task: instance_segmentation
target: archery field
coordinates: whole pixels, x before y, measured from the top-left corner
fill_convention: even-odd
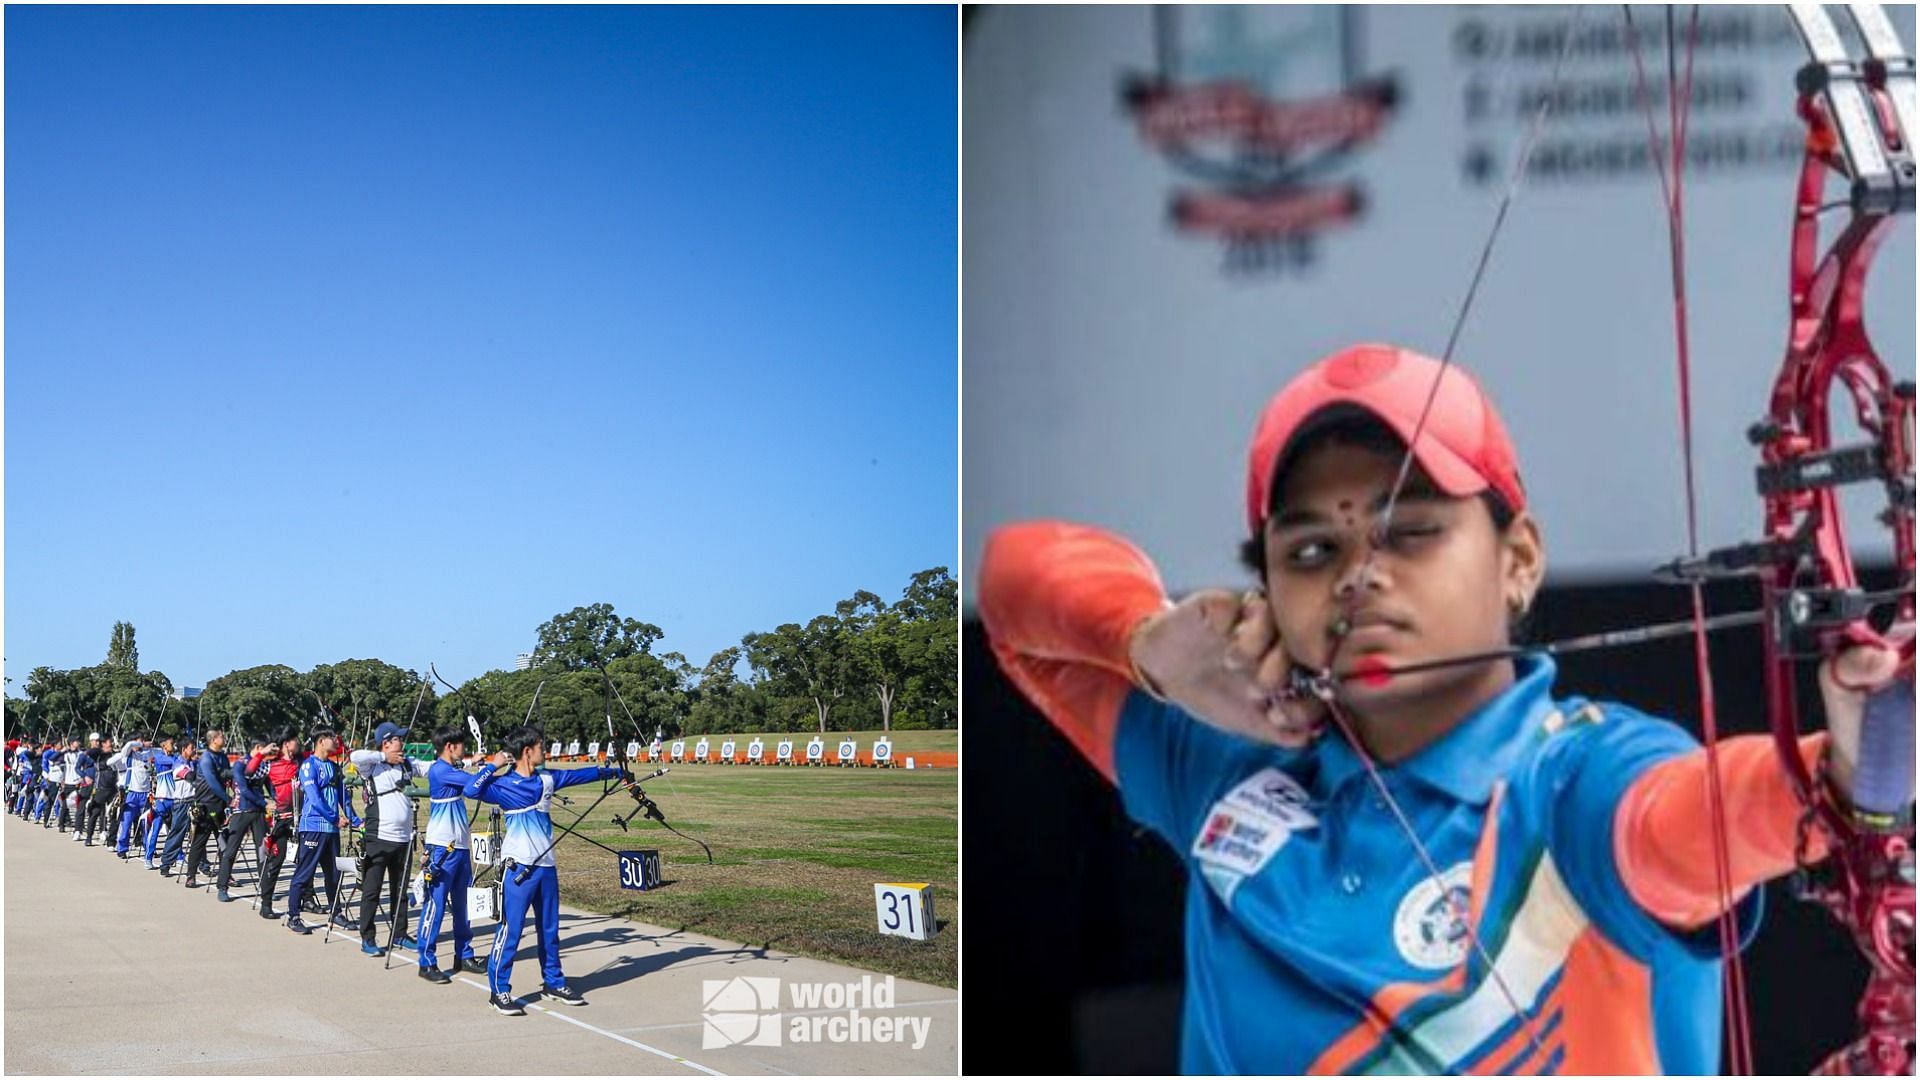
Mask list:
[[[705,842],[714,853],[712,866],[697,846],[641,818],[623,833],[611,820],[633,811],[634,802],[618,793],[606,800],[577,830],[608,846],[660,851],[664,888],[646,893],[620,889],[613,855],[593,846],[563,840],[555,850],[564,900],[582,908],[852,965],[946,987],[957,986],[958,774],[957,770],[683,764],[644,786],[674,827]],[[890,880],[932,883],[939,929],[932,942],[914,942],[877,934],[873,884]],[[958,739],[954,731],[897,732],[892,739],[899,759],[924,751],[952,751]],[[572,805],[554,807],[555,829],[562,828],[599,796],[596,784],[563,790]],[[871,735],[856,734],[863,748],[871,746]],[[635,764],[636,776],[653,768]]]
[[[644,786],[674,827],[712,847],[711,865],[698,846],[640,817],[623,832],[612,820],[635,812],[635,801],[617,790],[584,819],[577,832],[620,850],[658,850],[662,884],[647,891],[622,889],[615,855],[569,837],[555,847],[562,892],[560,946],[568,980],[590,1003],[580,1009],[544,1002],[531,921],[516,954],[511,988],[528,1015],[500,1017],[486,1006],[486,973],[461,973],[446,987],[418,979],[414,952],[396,948],[390,962],[363,955],[351,926],[300,937],[257,915],[251,845],[236,863],[232,905],[217,903],[209,886],[196,890],[10,815],[4,820],[5,1070],[10,1073],[546,1074],[953,1074],[958,1068],[957,919],[957,770],[682,764]],[[777,1044],[713,1044],[712,988],[735,978],[798,985],[877,986],[890,977],[891,994],[849,1012],[780,997],[782,1025],[820,1024],[850,1015],[894,1024],[893,1037],[785,1039]],[[873,885],[901,880],[932,883],[938,931],[929,942],[880,935]],[[558,833],[601,797],[601,784],[566,788],[551,812]],[[954,732],[913,732],[894,738],[914,750],[951,750]],[[476,920],[474,949],[485,957],[495,923]],[[441,965],[449,963],[451,925],[445,925],[437,949]],[[488,807],[469,803],[477,832],[486,829]],[[284,912],[290,859],[274,905]],[[388,940],[383,907],[378,940]]]

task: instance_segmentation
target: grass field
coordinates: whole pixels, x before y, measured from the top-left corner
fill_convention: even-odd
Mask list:
[[[712,866],[698,847],[643,819],[623,833],[611,820],[635,810],[633,799],[618,793],[600,805],[577,831],[618,849],[657,849],[661,853],[663,888],[643,892],[620,889],[615,856],[588,844],[565,838],[555,850],[564,901],[580,908],[856,966],[944,986],[957,986],[957,771],[683,766],[645,786],[670,823],[714,849]],[[911,942],[877,933],[872,885],[884,881],[932,882],[939,930],[933,942]],[[600,796],[598,783],[564,790],[572,805],[553,807],[556,833]],[[946,736],[946,750],[955,746],[955,732],[902,732],[901,736]],[[485,824],[484,808],[470,803],[477,829]]]

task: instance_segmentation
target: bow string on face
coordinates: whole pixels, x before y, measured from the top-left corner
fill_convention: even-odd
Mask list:
[[[1707,644],[1710,631],[1761,624],[1769,724],[1786,774],[1807,810],[1805,828],[1822,831],[1832,856],[1804,869],[1802,891],[1850,929],[1870,967],[1860,1011],[1862,1036],[1820,1065],[1828,1073],[1910,1073],[1914,1062],[1913,641],[1910,633],[1897,642],[1906,683],[1905,708],[1868,709],[1860,753],[1862,778],[1876,761],[1900,764],[1875,772],[1877,788],[1856,783],[1853,806],[1842,806],[1831,787],[1808,773],[1798,750],[1797,663],[1809,659],[1828,661],[1849,644],[1889,644],[1868,620],[1879,611],[1909,629],[1914,621],[1913,383],[1894,380],[1870,343],[1861,312],[1865,281],[1880,244],[1914,206],[1914,65],[1879,4],[1858,3],[1847,10],[1868,57],[1856,62],[1821,4],[1786,5],[1811,58],[1798,76],[1798,114],[1808,131],[1793,220],[1790,341],[1763,420],[1749,432],[1763,459],[1755,474],[1764,505],[1765,539],[1700,553],[1693,447],[1693,401],[1684,226],[1686,144],[1699,9],[1689,19],[1683,55],[1673,7],[1666,10],[1666,134],[1655,117],[1644,52],[1631,7],[1621,9],[1668,230],[1688,551],[1656,575],[1690,588],[1693,614],[1687,622],[1590,635],[1557,645],[1500,648],[1371,673],[1378,677],[1548,653],[1625,646],[1685,634],[1693,638],[1705,750],[1726,991],[1723,1003],[1733,1072],[1751,1072],[1752,1056],[1716,746],[1719,739]],[[1287,693],[1318,696],[1435,884],[1448,896],[1439,869],[1377,770],[1343,698],[1335,664],[1369,584],[1433,407],[1557,91],[1581,15],[1577,7],[1547,93],[1542,96],[1447,340],[1441,364],[1368,544],[1322,669],[1296,676]],[[1845,536],[1838,488],[1874,484],[1887,496],[1877,522],[1890,531],[1896,584],[1878,592],[1863,589]],[[1727,574],[1758,577],[1763,591],[1760,611],[1708,617],[1702,585]],[[1460,915],[1471,954],[1538,1050],[1537,1018],[1514,993],[1485,949],[1463,900]],[[1863,439],[1835,447],[1830,412],[1837,382]],[[1840,211],[1849,216],[1831,238],[1822,228],[1822,215]],[[1847,191],[1842,201],[1826,202],[1826,189],[1837,182]]]

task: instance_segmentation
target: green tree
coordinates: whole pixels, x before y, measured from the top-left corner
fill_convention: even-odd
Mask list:
[[[10,739],[32,740],[41,737],[42,725],[36,723],[34,702],[29,699],[8,696],[5,700],[5,738]]]
[[[199,698],[181,705],[197,729],[228,731],[231,743],[245,747],[254,741],[275,736],[284,731],[302,736],[323,726],[335,727],[331,717],[321,720],[319,707],[306,693],[302,676],[289,666],[274,664],[235,670],[210,681]]]
[[[750,663],[778,693],[812,702],[818,731],[826,733],[832,707],[847,693],[853,672],[846,627],[836,615],[819,615],[803,627],[793,623],[783,624],[770,633],[748,634],[742,641]]]
[[[157,719],[173,688],[171,681],[161,672],[142,672],[105,663],[93,667],[67,670],[44,667],[35,668],[28,676],[27,693],[38,707],[47,735],[62,738],[98,731],[122,738],[133,732],[146,732]]]
[[[381,723],[392,722],[409,728],[409,741],[426,742],[436,718],[436,688],[423,672],[416,672],[376,659],[351,659],[317,666],[301,678],[301,688],[310,692],[301,707],[311,713],[321,712],[313,697],[321,698],[331,711],[327,716],[327,725],[337,729],[355,748],[365,748],[372,731]]]
[[[135,672],[138,672],[138,651],[135,642],[135,629],[130,622],[119,621],[114,624],[105,662],[107,666]]]
[[[891,609],[876,595],[863,590],[836,606],[836,613],[845,637],[848,671],[852,678],[873,694],[878,705],[882,730],[890,731],[893,706],[908,672],[907,658],[903,651],[909,619],[896,609]]]
[[[701,670],[690,694],[690,701],[685,731],[689,734],[710,734],[746,730],[743,724],[745,714],[743,708],[748,687],[738,676],[738,667],[743,657],[743,646],[731,646],[715,653]]]
[[[536,628],[535,665],[540,668],[556,667],[571,671],[590,670],[606,666],[621,658],[650,652],[652,645],[665,634],[660,627],[637,620],[619,618],[611,605],[602,603],[577,608],[555,616]]]
[[[952,727],[958,724],[958,661],[959,649],[958,586],[945,567],[936,567],[916,574],[893,609],[909,620],[902,630],[901,656],[907,672],[902,700],[923,718],[913,726]]]

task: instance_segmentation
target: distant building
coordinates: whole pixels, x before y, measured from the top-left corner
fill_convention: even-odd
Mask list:
[[[516,654],[514,670],[519,671],[529,670],[533,665],[533,654],[528,652]]]
[[[173,700],[180,701],[188,700],[200,697],[204,693],[204,688],[198,687],[180,687],[171,696]]]

